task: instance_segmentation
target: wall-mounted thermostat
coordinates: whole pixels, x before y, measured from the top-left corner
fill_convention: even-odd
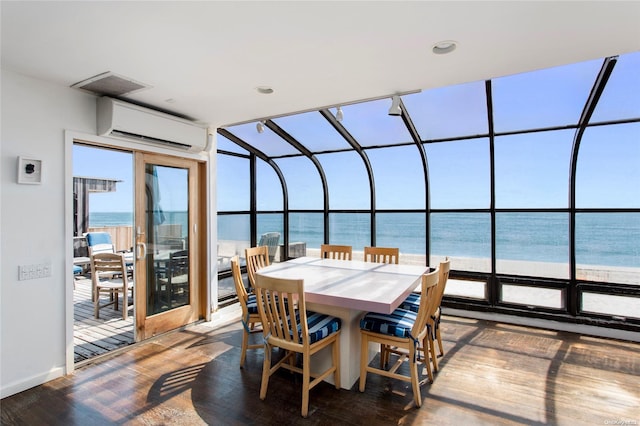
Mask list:
[[[40,184],[42,181],[42,160],[40,160],[24,157],[18,157],[18,183],[23,184]]]

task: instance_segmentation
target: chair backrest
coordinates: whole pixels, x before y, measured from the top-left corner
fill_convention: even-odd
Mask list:
[[[326,258],[344,260],[352,260],[352,246],[347,245],[343,245],[321,244],[321,258],[325,259]]]
[[[170,257],[169,268],[170,269],[169,273],[173,276],[188,274],[189,272],[189,254],[188,250],[181,250],[170,253]]]
[[[439,267],[439,276],[438,285],[436,290],[434,294],[434,300],[435,306],[434,310],[440,306],[449,276],[450,270],[450,259],[446,256],[445,260],[440,262]]]
[[[106,252],[102,253],[96,253],[91,256],[91,271],[92,283],[95,289],[99,285],[100,277],[113,277],[114,274],[122,275],[122,280],[124,288],[127,288],[128,284],[127,269],[124,257],[122,254],[116,253],[109,253]]]
[[[102,253],[115,253],[115,251],[110,234],[106,232],[90,232],[86,234],[87,243],[89,251],[89,257],[93,254]]]
[[[235,254],[230,260],[232,276],[233,277],[236,293],[240,302],[243,313],[243,316],[246,316],[248,308],[247,309],[248,294],[244,285],[241,272],[239,261],[239,257]]]
[[[258,270],[266,266],[269,266],[271,262],[270,263],[268,248],[267,246],[258,246],[256,247],[246,248],[245,251],[246,263],[247,269],[247,273],[251,287],[254,288],[255,286],[255,275]]]
[[[437,307],[434,299],[439,277],[439,268],[423,275],[422,278],[420,303],[416,320],[412,328],[411,335],[415,337],[419,336],[424,332],[427,323],[434,314]]]
[[[276,252],[280,238],[280,232],[267,232],[269,233],[262,234],[258,243],[258,246],[267,246],[269,254],[270,262],[273,262]]]
[[[364,262],[374,262],[392,264],[399,264],[399,248],[381,247],[364,247]]]
[[[257,304],[261,319],[265,339],[270,339],[271,344],[285,347],[295,345],[300,347],[309,345],[309,335],[304,294],[304,284],[302,279],[291,279],[268,277],[257,272],[255,288]]]

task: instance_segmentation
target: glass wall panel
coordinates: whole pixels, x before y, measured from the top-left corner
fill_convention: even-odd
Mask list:
[[[585,62],[504,77],[492,80],[492,91],[494,126],[496,132],[504,132],[518,130],[542,128],[572,124],[577,124],[583,109],[602,64],[602,59]]]
[[[306,244],[307,250],[312,249],[312,255],[319,255],[319,250],[324,241],[324,232],[323,213],[291,213],[289,216],[289,238],[290,244],[301,242]]]
[[[426,265],[425,255],[426,251],[426,215],[423,213],[376,213],[376,245],[382,247],[398,247],[400,250],[400,263],[407,264],[417,264]]]
[[[484,134],[488,133],[488,122],[485,85],[484,81],[470,83],[428,90],[419,93],[402,96],[403,102],[422,140],[428,140]]]
[[[250,168],[248,159],[229,155],[217,154],[217,180],[216,185],[217,207],[218,211],[248,211],[250,207]]]
[[[274,122],[312,152],[343,149],[350,149],[351,147],[346,141],[319,112],[315,111],[306,113],[274,119]],[[334,114],[336,110],[331,110]]]
[[[370,184],[366,169],[362,158],[354,151],[316,155],[321,164],[328,184],[329,200],[329,205],[331,209],[371,209]]]
[[[257,232],[256,237],[257,245],[269,245],[269,251],[271,262],[279,262],[281,258],[280,247],[278,247],[284,243],[284,229],[283,214],[270,213],[272,214],[257,214]],[[262,240],[262,236],[268,233],[276,233],[280,235],[276,243],[270,244],[269,243],[265,244]]]
[[[412,139],[401,117],[387,115],[391,104],[391,98],[379,100],[344,106],[342,108],[344,115],[342,123],[343,125],[361,146],[368,146],[383,145],[403,143],[411,143]]]
[[[263,132],[259,133],[256,127],[257,122],[252,122],[227,128],[228,131],[254,147],[258,150],[269,156],[277,156],[291,154],[299,154],[299,151],[267,127],[263,125]]]
[[[490,159],[488,138],[468,140],[425,144],[427,155],[429,171],[431,208],[436,209],[469,208],[490,208]]]
[[[597,281],[640,285],[640,213],[576,213],[576,269],[577,279],[591,281]]]
[[[221,150],[231,152],[247,155],[249,155],[249,152],[245,150],[235,143],[231,141],[225,137],[217,133],[216,140],[217,150]]]
[[[318,171],[311,161],[306,157],[292,157],[290,158],[283,158],[275,160],[284,175],[288,190],[289,204],[289,209],[293,210],[300,209],[324,209],[324,199],[322,182]]]
[[[376,209],[426,209],[425,196],[425,181],[424,168],[420,156],[418,147],[413,145],[388,148],[370,149],[366,151],[373,170],[376,194]]]
[[[617,62],[591,118],[591,122],[598,122],[634,118],[640,117],[640,52],[626,54],[619,57]]]
[[[433,266],[447,255],[451,260],[451,268],[454,270],[484,272],[491,272],[491,236],[490,215],[486,213],[431,213],[431,246],[432,262]]]
[[[497,273],[539,277],[560,278],[565,279],[569,277],[568,220],[568,213],[544,213],[496,213],[496,267]]]
[[[496,208],[553,208],[568,207],[569,169],[574,130],[529,133],[505,136],[495,138],[495,168]]]
[[[257,207],[258,211],[272,210],[283,210],[283,193],[282,184],[275,171],[269,164],[259,159],[256,161],[256,191]]]
[[[221,215],[217,215],[218,239],[218,247],[217,245],[218,257],[217,261],[219,271],[230,270],[230,259],[235,255],[239,255],[241,264],[244,265],[244,252],[247,247],[250,247],[250,219],[248,214],[235,214]]]
[[[564,291],[558,289],[510,285],[501,285],[501,297],[502,302],[519,304],[529,306],[537,306],[549,308],[562,309],[564,306]]]
[[[623,317],[640,318],[640,298],[636,297],[631,297],[594,293],[584,292],[582,295],[582,311],[616,316],[617,317]]]
[[[576,205],[580,208],[640,208],[640,123],[625,124],[590,127],[585,131],[580,145],[576,173]]]
[[[371,214],[359,213],[330,213],[329,218],[330,244],[350,245],[353,247],[354,259],[358,258],[362,259],[364,247],[371,245],[370,224]]]
[[[451,296],[468,298],[486,300],[486,282],[480,281],[456,279],[448,278],[444,295]]]

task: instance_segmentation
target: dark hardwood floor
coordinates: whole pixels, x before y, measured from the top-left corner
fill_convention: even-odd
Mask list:
[[[266,401],[259,400],[262,350],[249,351],[244,369],[238,368],[241,331],[240,323],[214,328],[209,324],[200,324],[131,348],[123,353],[82,368],[70,375],[4,399],[1,403],[2,425],[203,425],[345,425],[418,425],[425,424],[476,425],[575,425],[640,424],[640,344],[447,316],[442,323],[446,351],[433,383],[422,386],[423,405],[419,410],[414,406],[410,384],[369,374],[365,393],[360,393],[355,385],[352,390],[338,390],[324,382],[311,391],[309,418],[300,417],[301,386],[299,377],[284,371],[271,378]]]

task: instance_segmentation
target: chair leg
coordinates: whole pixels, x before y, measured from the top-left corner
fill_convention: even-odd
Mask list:
[[[367,335],[361,333],[361,354],[360,369],[360,373],[359,388],[360,392],[364,392],[366,383],[367,368],[368,362],[368,339]]]
[[[442,340],[441,335],[440,328],[441,327],[437,326],[436,331],[436,335],[438,343],[439,351],[439,356],[443,356],[444,354]]]
[[[302,407],[301,410],[302,417],[306,418],[308,414],[309,396],[310,374],[310,355],[307,349],[302,355],[303,359],[302,363],[303,371]]]
[[[428,337],[425,337],[422,343],[423,347],[422,347],[424,358],[424,363],[427,370],[427,372],[430,383],[433,383],[434,377],[433,379],[433,374],[431,366],[430,356],[432,356],[432,355],[427,342]]]
[[[415,402],[417,407],[421,407],[422,399],[421,401],[420,384],[417,362],[417,349],[412,349],[409,354],[410,360],[410,370],[411,380]],[[428,362],[428,358],[426,361]]]
[[[243,327],[242,345],[241,352],[240,364],[240,368],[244,368],[243,367],[245,361],[248,344],[249,332]]]
[[[438,372],[438,363],[435,349],[435,345],[433,336],[432,336],[430,332],[429,335],[425,338],[428,340],[429,346],[429,350],[431,353],[431,358],[433,362],[433,368],[434,372]]]
[[[271,356],[272,348],[267,344],[265,344],[264,352],[264,360],[263,365],[262,378],[260,392],[260,399],[263,400],[266,398],[267,389],[270,375],[271,363]]]

